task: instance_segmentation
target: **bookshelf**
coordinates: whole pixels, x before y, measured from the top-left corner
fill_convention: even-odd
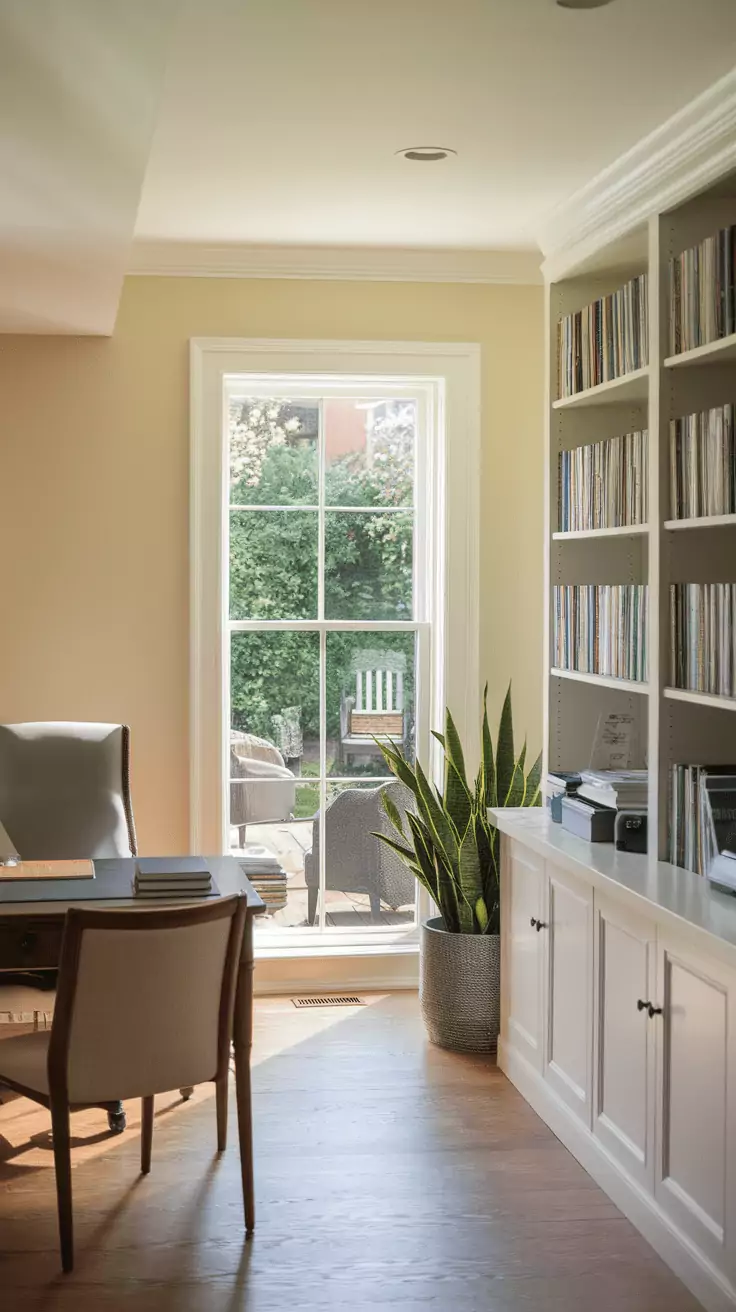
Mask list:
[[[631,767],[649,766],[649,852],[666,861],[669,855],[669,794],[672,766],[677,763],[719,765],[736,761],[736,698],[672,687],[670,648],[670,587],[677,583],[736,583],[736,513],[675,520],[670,505],[670,421],[736,401],[736,333],[673,356],[670,326],[670,260],[736,221],[736,178],[726,179],[668,212],[658,214],[546,287],[548,398],[546,413],[546,457],[547,461],[545,559],[546,590],[545,769],[575,769],[587,766],[599,717],[612,711],[631,714],[635,728]],[[555,588],[569,585],[645,584],[648,589],[647,641],[648,663],[646,683],[554,667]],[[648,498],[647,523],[569,532],[560,531],[558,503],[559,453],[645,429],[649,433],[647,463]],[[558,397],[558,323],[645,272],[648,280],[648,364],[572,396]]]

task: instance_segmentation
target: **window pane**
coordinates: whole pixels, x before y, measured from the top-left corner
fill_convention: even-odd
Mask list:
[[[276,398],[244,398],[230,401],[229,454],[231,503],[239,505],[312,505],[317,504],[319,403],[298,403]]]
[[[316,511],[257,511],[238,510],[230,512],[230,619],[311,619],[317,617],[318,595],[318,515]]]
[[[400,810],[406,805],[407,793],[398,782],[387,784],[329,784],[323,832],[325,846],[326,926],[337,929],[384,927],[415,924],[416,880],[399,858],[374,835],[393,832],[382,806],[382,794],[388,789]]]
[[[290,794],[289,778],[317,774],[319,767],[319,636],[315,633],[283,632],[258,632],[231,634],[231,777],[268,778],[287,781],[276,791],[283,799],[281,810],[288,814],[294,808],[285,806]],[[236,758],[243,758],[242,775],[232,768],[238,764]]]
[[[267,916],[257,918],[257,932],[266,933],[270,930],[305,926],[314,922],[318,903],[317,873],[313,875],[312,852],[319,811],[319,785],[292,783],[290,798],[278,797],[270,781],[238,780],[231,784],[231,816],[230,845],[232,856],[265,859],[259,871],[248,874],[266,903]],[[286,804],[292,808],[286,814]]]
[[[416,402],[399,400],[365,401],[353,399],[326,399],[324,403],[323,414],[325,449],[325,500],[327,505],[356,506],[411,506],[413,502],[414,460],[416,420]]]
[[[412,589],[413,517],[410,512],[381,513],[332,512],[325,515],[325,618],[330,619],[384,620],[406,620],[412,618]]]
[[[390,773],[376,742],[394,742],[412,762],[415,752],[415,691],[416,637],[414,633],[329,633],[326,637],[326,696],[327,772],[333,776],[384,776]]]

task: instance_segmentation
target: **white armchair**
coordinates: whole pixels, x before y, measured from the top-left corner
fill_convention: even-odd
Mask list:
[[[238,827],[240,847],[245,846],[245,831],[248,824],[289,820],[294,813],[296,781],[294,774],[285,765],[279,749],[267,740],[248,734],[232,730],[230,746],[230,825]]]

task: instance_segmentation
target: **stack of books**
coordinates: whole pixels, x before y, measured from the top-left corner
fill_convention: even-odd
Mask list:
[[[736,512],[736,407],[731,403],[674,420],[670,424],[670,490],[672,518],[686,518],[730,514]]]
[[[624,585],[561,585],[554,588],[552,655],[556,668],[644,682],[647,676],[646,622],[648,591],[647,585],[628,584]]]
[[[558,523],[561,533],[642,524],[647,522],[647,464],[648,436],[646,431],[632,433],[559,453]]]
[[[671,616],[670,639],[672,680],[675,687],[733,698],[736,694],[736,584],[714,583],[710,584],[671,584]]]
[[[736,765],[713,766],[674,764],[671,774],[670,810],[670,862],[700,874],[711,874],[716,856],[736,847]],[[716,878],[715,882],[728,883],[726,878]]]
[[[672,353],[677,354],[717,340],[736,332],[736,299],[734,293],[734,256],[736,248],[736,226],[731,225],[679,255],[670,262],[670,340]]]
[[[558,327],[558,394],[560,398],[567,397],[640,368],[648,363],[647,274],[641,274],[617,291],[560,320]]]
[[[238,859],[242,869],[263,901],[269,914],[283,909],[287,903],[287,874],[275,854],[265,847],[257,845],[249,845]]]
[[[203,858],[197,856],[181,858],[142,858],[138,860],[133,883],[135,896],[161,899],[167,897],[186,898],[212,895],[216,891],[211,874]]]
[[[615,770],[585,770],[580,773],[582,781],[578,791],[580,797],[601,806],[605,806],[615,810],[638,811],[646,810],[648,803],[648,772],[644,769]]]

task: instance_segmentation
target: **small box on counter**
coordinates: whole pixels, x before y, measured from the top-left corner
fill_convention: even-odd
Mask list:
[[[574,797],[564,796],[561,800],[561,821],[563,828],[574,834],[591,842],[613,843],[616,814],[616,810]]]

